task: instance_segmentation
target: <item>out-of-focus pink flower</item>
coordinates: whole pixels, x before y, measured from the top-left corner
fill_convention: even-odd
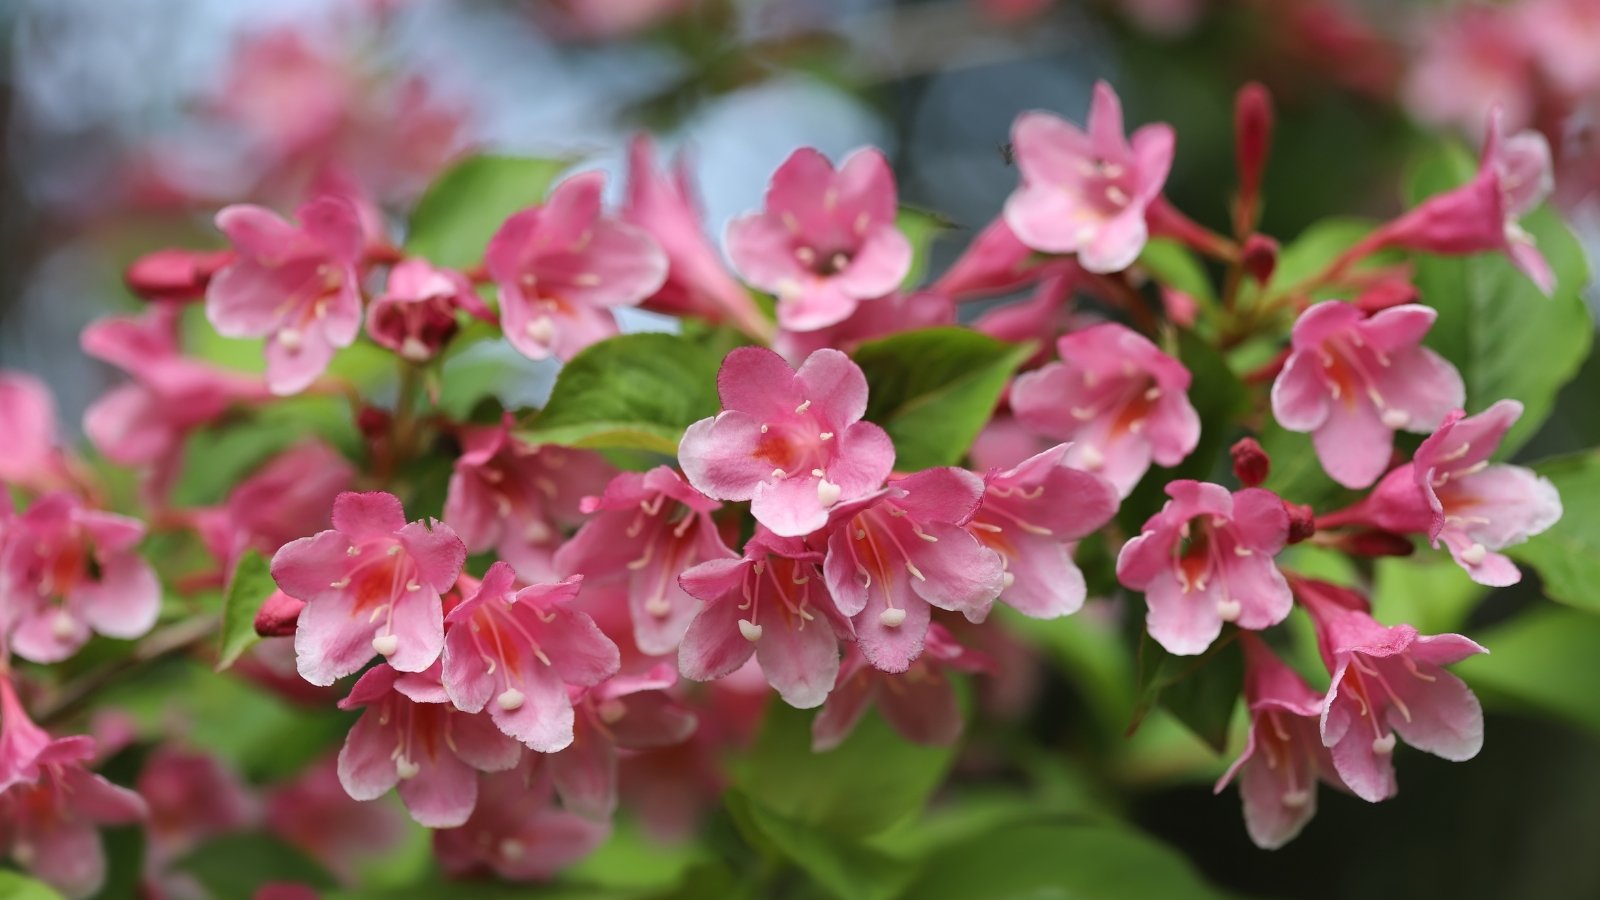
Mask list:
[[[983,499],[984,483],[977,475],[951,467],[926,470],[895,482],[873,495],[841,505],[830,520],[824,569],[825,581],[839,611],[852,619],[861,652],[873,666],[887,672],[905,672],[922,653],[933,607],[959,612],[974,623],[983,621],[1005,586],[1004,561],[965,530]]]
[[[233,488],[222,506],[201,512],[200,530],[211,552],[228,567],[247,548],[269,556],[291,541],[327,529],[331,523],[331,511],[338,496],[349,488],[355,477],[355,468],[340,452],[317,438],[303,441],[277,455]]]
[[[1396,793],[1392,755],[1397,735],[1416,748],[1454,762],[1473,758],[1482,747],[1483,721],[1480,704],[1465,683],[1441,667],[1487,650],[1458,634],[1420,635],[1410,625],[1382,626],[1366,612],[1364,599],[1341,587],[1297,578],[1294,591],[1316,625],[1321,653],[1333,678],[1321,710],[1321,736],[1339,775],[1356,795],[1375,803]]]
[[[31,783],[38,780],[42,765],[49,762],[52,756],[77,743],[88,742],[92,749],[93,739],[86,737],[75,737],[53,742],[49,735],[31,720],[17,695],[12,679],[9,675],[0,678],[0,796],[14,785]]]
[[[23,658],[40,663],[56,663],[73,655],[88,639],[91,631],[124,640],[140,637],[154,625],[160,610],[161,586],[154,572],[135,550],[145,533],[143,522],[127,517],[89,508],[73,494],[55,493],[40,499],[8,524],[9,538],[0,545],[0,629],[9,630],[9,648]]]
[[[149,807],[147,830],[152,851],[160,863],[176,860],[210,838],[246,827],[257,817],[255,800],[237,774],[212,755],[164,744],[149,756],[134,787]]]
[[[376,653],[383,656],[401,672],[421,672],[437,661],[444,644],[441,594],[451,588],[462,569],[467,551],[452,529],[440,523],[406,522],[399,499],[390,494],[345,492],[335,500],[332,516],[333,528],[282,546],[272,560],[271,573],[283,593],[306,602],[294,638],[299,672],[311,684],[325,685],[361,669]]]
[[[802,363],[810,354],[829,347],[849,352],[864,342],[910,330],[956,324],[956,314],[953,300],[947,296],[933,291],[919,291],[911,293],[895,292],[867,303],[861,303],[849,317],[833,325],[810,331],[779,330],[772,347],[793,365]]]
[[[716,680],[734,673],[754,655],[768,682],[788,704],[802,709],[820,705],[833,685],[840,661],[839,640],[854,637],[850,623],[834,609],[818,567],[823,555],[808,550],[799,539],[777,537],[759,528],[740,558],[711,560],[686,571],[680,580],[684,590],[707,605],[689,626],[679,650],[679,665],[685,677],[698,681]]]
[[[98,826],[136,822],[148,814],[145,802],[134,792],[114,785],[84,767],[95,755],[94,740],[79,736],[50,741],[38,749],[24,779],[0,792],[0,855],[8,856],[24,869],[74,900],[94,896],[104,884],[106,865],[104,848],[98,834]],[[15,709],[3,710],[9,720]]]
[[[552,558],[561,541],[561,527],[579,522],[583,497],[600,494],[616,471],[595,452],[529,444],[513,435],[514,417],[508,412],[496,426],[464,426],[457,432],[464,451],[454,464],[444,507],[444,521],[459,533],[470,554],[495,550],[500,559],[510,563],[525,580],[547,580],[557,577]]]
[[[1043,278],[1031,296],[1024,301],[1008,304],[986,311],[971,324],[974,329],[1000,340],[1016,343],[1039,340],[1042,345],[1034,357],[1042,362],[1048,355],[1048,344],[1041,340],[1053,337],[1066,329],[1072,312],[1072,299],[1080,271],[1073,267]]]
[[[894,448],[886,432],[877,425],[861,421],[867,406],[867,383],[859,367],[844,354],[831,348],[814,352],[796,372],[774,352],[760,348],[738,348],[727,355],[718,374],[718,388],[724,412],[689,426],[679,446],[679,459],[689,483],[706,495],[720,500],[750,501],[753,516],[779,536],[803,536],[823,526],[833,505],[863,496],[877,489],[893,468]]]
[[[1464,403],[1465,389],[1460,375],[1448,361],[1420,343],[1438,315],[1432,308],[1411,304],[1391,307],[1368,317],[1353,304],[1327,300],[1311,307],[1299,317],[1293,329],[1292,352],[1272,388],[1272,408],[1277,421],[1291,431],[1311,432],[1318,459],[1334,481],[1351,488],[1368,488],[1389,466],[1395,429],[1427,434],[1437,427],[1448,412]]]
[[[668,275],[668,257],[645,230],[601,214],[602,172],[587,172],[566,179],[553,189],[545,204],[512,215],[492,238],[484,256],[487,270],[498,286],[502,327],[510,344],[533,360],[556,356],[564,361],[591,344],[618,333],[613,308],[636,305],[659,290]]]
[[[452,828],[466,821],[477,801],[478,773],[511,770],[524,754],[521,746],[496,728],[486,715],[464,713],[450,703],[440,679],[437,665],[421,673],[401,673],[388,664],[379,664],[363,674],[339,705],[340,709],[367,708],[345,739],[338,761],[338,776],[348,795],[359,801],[376,800],[395,787],[415,821],[429,828]]]
[[[551,780],[536,756],[529,755],[523,764],[507,771],[481,777],[480,798],[471,816],[462,826],[434,832],[434,851],[443,870],[456,878],[489,873],[510,881],[545,881],[562,869],[598,849],[610,835],[610,825],[555,807]]]
[[[1199,417],[1186,395],[1192,378],[1185,367],[1145,338],[1118,323],[1103,323],[1064,336],[1056,343],[1061,360],[1018,377],[1010,392],[1011,407],[1023,424],[1048,437],[1073,442],[1065,458],[1065,464],[1104,476],[1126,497],[1153,461],[1164,466],[1178,465],[1196,446],[1200,430]]]
[[[64,460],[59,448],[54,403],[50,391],[41,381],[25,373],[0,370],[0,434],[7,436],[0,444],[0,481],[40,492],[63,486]]]
[[[589,689],[573,688],[576,717],[573,743],[546,758],[552,779],[565,809],[596,821],[608,822],[616,811],[618,792],[617,776],[619,752],[657,749],[683,743],[693,735],[697,722],[695,714],[667,692],[677,682],[677,673],[671,663],[662,663],[641,675],[619,675]]]
[[[493,321],[493,315],[478,297],[470,281],[457,271],[436,267],[422,259],[408,259],[396,265],[389,273],[385,292],[373,301],[367,310],[366,330],[373,340],[413,363],[424,363],[434,358],[457,332],[456,310],[463,310],[481,319]]]
[[[266,797],[265,824],[272,833],[313,858],[346,880],[354,879],[360,863],[393,848],[406,835],[404,818],[396,807],[380,803],[364,803],[353,800],[340,783],[335,756],[330,755],[314,763],[292,781],[270,789]]]
[[[300,225],[292,225],[269,210],[251,205],[228,206],[217,215],[217,226],[229,237],[238,255],[234,262],[216,274],[206,291],[207,318],[220,335],[238,338],[266,338],[267,382],[276,394],[294,394],[306,389],[326,369],[336,350],[353,343],[363,321],[359,270],[365,238],[358,212],[345,198],[321,196],[301,206],[295,213]]]
[[[642,304],[646,308],[677,315],[690,314],[713,322],[728,321],[754,337],[765,339],[771,335],[772,325],[755,305],[748,291],[733,278],[704,231],[687,162],[681,155],[671,174],[656,169],[652,141],[641,133],[630,144],[628,190],[620,218],[646,231],[664,249],[669,265],[665,283]]]
[[[214,251],[200,251],[172,248],[155,251],[140,257],[132,262],[125,271],[124,278],[129,290],[140,298],[153,301],[186,302],[202,299],[212,278],[218,270],[233,262],[235,255],[232,250]]]
[[[1115,515],[1119,502],[1114,486],[1100,477],[1074,469],[1063,462],[1069,445],[1061,444],[1036,455],[1009,469],[988,472],[982,503],[966,527],[975,538],[998,554],[1005,566],[1004,587],[999,599],[1026,615],[1038,618],[1053,618],[1077,612],[1086,598],[1084,577],[1071,558],[1074,543],[1106,524]]]
[[[1516,8],[1479,4],[1442,9],[1424,21],[1423,38],[1401,91],[1406,108],[1425,122],[1456,126],[1475,132],[1481,127],[1487,112],[1496,105],[1505,110],[1509,128],[1523,128],[1532,124],[1536,99],[1536,62],[1524,28],[1520,28]]]
[[[579,574],[591,579],[620,575],[628,580],[628,602],[633,638],[641,652],[650,656],[674,652],[701,605],[680,588],[678,578],[686,570],[704,561],[731,558],[734,554],[724,543],[710,514],[722,505],[700,494],[668,466],[660,466],[644,473],[622,472],[606,486],[605,492],[583,504],[592,517],[555,555],[554,567],[564,575]]]
[[[1239,637],[1246,657],[1245,694],[1251,721],[1244,750],[1215,786],[1218,793],[1238,777],[1246,827],[1254,843],[1263,849],[1277,849],[1296,837],[1315,814],[1318,782],[1322,780],[1340,790],[1347,790],[1322,742],[1319,728],[1323,699],[1261,641],[1248,633]]]
[[[687,10],[690,5],[689,0],[556,0],[544,0],[534,6],[542,21],[557,34],[570,39],[596,41],[611,41],[629,38]]]
[[[1025,245],[1046,253],[1076,253],[1079,265],[1089,272],[1104,273],[1125,270],[1139,255],[1148,237],[1145,209],[1159,196],[1174,158],[1173,130],[1165,124],[1144,125],[1129,138],[1125,137],[1120,102],[1110,86],[1100,81],[1095,87],[1087,133],[1049,113],[1025,112],[1014,124],[1012,138],[1022,183],[1005,204],[1005,221]]]
[[[462,710],[475,713],[488,707],[490,717],[499,730],[541,752],[556,752],[573,742],[574,712],[567,686],[592,687],[617,673],[620,663],[619,651],[588,615],[566,608],[579,591],[581,575],[555,584],[537,584],[517,590],[511,566],[499,561],[487,572],[477,593],[456,606],[446,618],[451,628],[445,639],[443,681],[451,701]]]
[[[1024,425],[1013,415],[1007,412],[997,412],[984,427],[975,440],[969,454],[974,469],[981,471],[1011,468],[1048,449],[1053,443],[1040,437]]]
[[[927,633],[924,654],[903,673],[885,673],[872,666],[858,648],[852,647],[839,673],[837,683],[812,725],[812,752],[825,752],[835,748],[849,736],[869,707],[875,704],[887,723],[907,741],[940,747],[955,742],[963,727],[958,699],[950,680],[950,673],[987,671],[993,664],[984,656],[959,645],[942,625],[932,622]]]
[[[1140,28],[1151,34],[1162,37],[1175,37],[1190,31],[1207,9],[1207,0],[1118,0],[1118,4],[1126,15]]]
[[[1071,261],[1050,259],[1040,255],[1020,240],[1002,215],[994,220],[975,236],[955,262],[929,287],[933,291],[960,300],[1010,292],[1048,274],[1076,267]]]
[[[1224,622],[1233,622],[1243,629],[1260,630],[1282,622],[1294,603],[1289,586],[1273,561],[1288,539],[1289,517],[1280,498],[1268,491],[1255,487],[1232,493],[1218,485],[1181,479],[1167,485],[1168,502],[1119,553],[1116,575],[1126,587],[1144,592],[1148,606],[1147,625],[1150,635],[1170,653],[1189,656],[1204,652],[1219,635]]]
[[[1529,0],[1507,10],[1516,17],[1532,53],[1542,71],[1560,91],[1572,98],[1591,93],[1600,85],[1600,61],[1592,50],[1600,41],[1600,5],[1591,0]]]
[[[847,319],[859,303],[888,295],[898,288],[910,269],[913,252],[909,242],[896,226],[897,194],[893,173],[881,152],[871,148],[853,152],[836,170],[827,158],[812,148],[796,150],[776,171],[767,189],[764,210],[739,217],[728,225],[727,246],[735,267],[752,285],[776,295],[779,326],[792,331],[816,330]]]

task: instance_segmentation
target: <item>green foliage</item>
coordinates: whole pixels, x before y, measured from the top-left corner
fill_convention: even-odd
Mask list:
[[[902,286],[907,289],[913,288],[923,280],[929,266],[931,246],[936,239],[953,226],[945,217],[931,211],[909,207],[901,207],[896,218],[896,226],[907,239],[913,250],[912,262]]]
[[[1173,239],[1156,237],[1148,241],[1138,260],[1138,265],[1163,284],[1191,296],[1205,309],[1214,309],[1217,301],[1210,277],[1196,255],[1184,245]]]
[[[258,552],[250,550],[241,557],[237,564],[224,599],[222,628],[220,634],[217,670],[221,671],[231,667],[243,653],[260,640],[254,629],[254,620],[263,603],[275,591],[275,583],[271,575],[269,562]]]
[[[1273,420],[1262,429],[1257,439],[1272,461],[1271,470],[1263,486],[1292,502],[1311,505],[1320,512],[1336,509],[1355,499],[1357,495],[1333,481],[1326,473],[1317,457],[1309,434],[1287,431]]]
[[[319,889],[328,889],[334,886],[331,876],[318,864],[293,847],[265,833],[240,833],[221,836],[206,842],[175,865],[176,869],[187,871],[216,897],[248,897],[263,884],[271,882],[295,882]]]
[[[1454,668],[1493,707],[1537,712],[1576,724],[1600,736],[1600,705],[1595,702],[1594,687],[1600,679],[1600,618],[1578,610],[1544,607],[1522,615],[1505,624],[1473,636],[1491,652],[1464,660]]]
[[[1231,719],[1243,685],[1243,654],[1230,634],[1222,636],[1204,653],[1198,656],[1174,656],[1145,634],[1141,638],[1137,664],[1137,693],[1130,730],[1136,728],[1157,704],[1166,709],[1219,754],[1226,747]]]
[[[905,332],[861,345],[853,354],[870,384],[867,418],[883,426],[895,443],[897,468],[912,470],[959,463],[990,416],[1009,377],[1033,352],[1033,346],[1008,344],[969,329],[944,327]]]
[[[7,900],[62,900],[62,895],[47,885],[16,872],[0,870],[0,898]]]
[[[490,238],[510,215],[541,202],[558,175],[573,164],[573,160],[482,155],[471,157],[450,168],[434,182],[420,200],[410,221],[406,250],[444,267],[467,268],[479,262]]]
[[[1501,444],[1500,456],[1508,456],[1535,434],[1552,410],[1558,390],[1575,376],[1592,345],[1594,324],[1579,292],[1589,275],[1581,245],[1552,209],[1544,208],[1522,219],[1522,226],[1534,237],[1558,280],[1553,296],[1547,297],[1500,253],[1461,257],[1419,256],[1414,280],[1425,302],[1439,310],[1439,318],[1429,335],[1427,343],[1460,368],[1467,390],[1467,411],[1476,412],[1505,397],[1522,401],[1526,411]],[[1470,179],[1475,165],[1460,148],[1447,147],[1432,154],[1414,169],[1407,191],[1412,203]]]
[[[1408,623],[1424,634],[1460,631],[1471,612],[1489,589],[1476,583],[1443,551],[1422,550],[1410,557],[1379,559],[1375,567],[1375,589],[1372,596],[1374,615],[1385,623]]]
[[[721,360],[708,350],[680,336],[661,333],[637,333],[610,338],[586,348],[566,364],[557,379],[550,400],[523,438],[535,442],[595,449],[640,450],[669,455],[675,454],[684,429],[697,420],[716,414],[720,406],[715,383]]]
[[[841,900],[887,900],[896,897],[915,872],[911,865],[857,840],[780,815],[734,791],[725,798],[736,820],[745,828],[753,831],[757,841],[768,845],[798,866],[813,880]]]
[[[1282,247],[1270,283],[1271,292],[1277,292],[1301,283],[1323,271],[1330,263],[1373,229],[1373,225],[1369,220],[1350,217],[1330,217],[1314,223],[1292,241]]]
[[[1563,516],[1552,528],[1523,544],[1507,548],[1506,554],[1538,571],[1547,595],[1554,600],[1600,614],[1600,452],[1586,452],[1543,462],[1534,466],[1535,471],[1551,480],[1560,494],[1563,506]]]

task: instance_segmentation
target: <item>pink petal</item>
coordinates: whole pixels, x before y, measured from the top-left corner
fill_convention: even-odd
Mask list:
[[[848,265],[832,279],[845,294],[863,300],[884,296],[898,288],[910,270],[913,259],[913,249],[908,239],[896,228],[887,224],[871,231]]]
[[[802,709],[810,709],[822,704],[833,685],[839,671],[840,657],[838,641],[829,627],[819,619],[808,623],[795,617],[790,627],[785,627],[784,616],[762,615],[763,633],[755,643],[756,657],[769,683],[789,705]]]
[[[397,786],[398,791],[412,817],[417,823],[429,828],[454,828],[466,822],[477,802],[478,788],[478,777],[476,772],[445,749],[439,756],[430,762],[423,762],[417,774],[412,778],[400,780]]]
[[[1313,434],[1313,442],[1319,461],[1333,480],[1347,487],[1359,489],[1371,486],[1388,468],[1393,449],[1393,431],[1380,420],[1379,414],[1368,398],[1346,396],[1331,405],[1329,417]]]
[[[490,714],[496,724],[504,733],[521,741],[529,747],[541,753],[554,753],[567,747],[573,741],[574,713],[566,687],[550,668],[534,661],[531,670],[525,670],[522,685],[524,697],[522,704],[509,712],[497,703],[489,703]]]
[[[1477,698],[1461,679],[1434,666],[1423,667],[1420,671],[1426,678],[1413,676],[1399,666],[1386,666],[1389,682],[1406,708],[1409,718],[1397,707],[1390,707],[1386,721],[1411,746],[1451,761],[1464,761],[1476,757],[1483,744],[1483,713]]]
[[[431,520],[432,529],[420,522],[409,523],[400,528],[395,537],[417,567],[421,580],[442,594],[454,586],[464,566],[466,551],[463,543],[450,527]]]
[[[153,627],[160,613],[162,589],[154,570],[141,558],[130,554],[112,557],[103,563],[101,578],[97,583],[86,583],[75,591],[73,599],[91,628],[102,635],[129,640],[143,636]]]
[[[1271,387],[1272,414],[1285,429],[1298,432],[1310,432],[1322,427],[1331,413],[1331,397],[1316,350],[1312,349],[1292,354]]]
[[[679,647],[678,659],[681,672],[685,678],[696,681],[710,681],[728,676],[745,664],[756,649],[754,644],[743,637],[737,622],[744,616],[735,603],[725,601],[708,604],[689,626]]]
[[[332,514],[332,521],[334,528],[356,542],[363,542],[391,536],[407,525],[402,505],[395,495],[384,492],[371,492],[367,493],[345,492],[336,497]]]
[[[865,377],[860,368],[842,352],[830,348],[813,352],[794,375],[806,398],[813,402],[818,415],[826,422],[841,430],[861,419],[867,408],[868,388]]]
[[[549,757],[550,774],[561,797],[564,807],[579,815],[598,821],[609,821],[617,807],[617,754],[613,743],[592,727],[579,728],[577,737],[571,745]]]
[[[1161,573],[1145,588],[1145,597],[1148,607],[1146,621],[1149,634],[1169,652],[1175,655],[1198,655],[1208,649],[1221,632],[1222,619],[1218,611],[1218,601],[1226,598],[1217,596],[1218,585],[1213,580],[1204,588],[1186,592],[1169,569]]]
[[[382,713],[375,709],[363,714],[348,734],[338,757],[338,772],[340,783],[351,797],[359,801],[374,800],[384,795],[398,783],[399,777],[392,752],[395,748],[395,731],[381,723]]]

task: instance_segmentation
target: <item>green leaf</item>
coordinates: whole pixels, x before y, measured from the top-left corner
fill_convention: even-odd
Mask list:
[[[931,211],[909,207],[901,207],[897,213],[896,226],[907,239],[913,249],[912,262],[902,285],[906,289],[912,289],[921,282],[929,267],[931,247],[936,238],[950,229],[953,224],[946,218]]]
[[[1457,366],[1465,380],[1468,412],[1478,412],[1500,399],[1511,398],[1523,402],[1525,413],[1501,444],[1499,456],[1509,456],[1535,433],[1551,412],[1558,390],[1576,375],[1593,342],[1594,323],[1580,293],[1589,276],[1582,247],[1553,210],[1543,207],[1520,222],[1535,239],[1558,280],[1553,296],[1547,297],[1500,253],[1488,253],[1465,257],[1418,256],[1415,281],[1423,300],[1441,313],[1426,342]],[[1470,179],[1474,165],[1459,148],[1445,148],[1416,167],[1407,189],[1412,203]]]
[[[1138,265],[1146,270],[1159,282],[1194,298],[1208,309],[1216,306],[1216,298],[1211,279],[1197,256],[1184,245],[1170,238],[1152,238],[1147,243],[1138,260]]]
[[[7,900],[62,900],[62,895],[47,885],[16,872],[0,870],[0,898]]]
[[[1224,636],[1200,656],[1177,656],[1168,652],[1146,633],[1142,636],[1138,660],[1138,694],[1129,731],[1134,730],[1157,704],[1171,712],[1198,737],[1219,753],[1226,748],[1232,714],[1243,686],[1243,656],[1232,636]]]
[[[906,900],[1079,900],[1196,900],[1220,897],[1180,854],[1141,834],[1123,828],[1097,824],[1035,822],[1002,827],[962,845],[952,847],[928,860],[920,876],[902,896]]]
[[[806,872],[812,879],[842,900],[888,900],[898,895],[914,874],[912,865],[850,837],[844,837],[780,815],[734,791],[725,800],[738,808],[735,818],[756,829],[770,845]]]
[[[1600,736],[1600,704],[1595,701],[1594,685],[1600,684],[1600,617],[1572,609],[1545,607],[1522,615],[1505,624],[1476,636],[1491,653],[1469,658],[1453,667],[1491,707],[1536,711],[1574,723]]]
[[[1308,504],[1321,511],[1338,508],[1355,499],[1356,493],[1343,487],[1329,477],[1317,457],[1309,434],[1287,431],[1273,419],[1259,432],[1258,441],[1271,459],[1271,470],[1263,486],[1293,503]]]
[[[811,752],[810,714],[776,702],[768,708],[762,729],[752,750],[737,768],[736,782],[753,801],[782,817],[842,834],[858,836],[876,833],[918,812],[943,779],[953,759],[954,748],[916,746],[897,735],[876,713],[866,715],[844,744],[826,753]]]
[[[1562,498],[1563,517],[1547,531],[1522,544],[1505,549],[1506,554],[1538,571],[1545,591],[1553,600],[1600,614],[1600,451],[1586,452],[1543,462],[1533,467],[1536,472],[1550,479]]]
[[[482,155],[469,158],[450,168],[431,185],[417,205],[409,225],[407,253],[425,257],[438,265],[465,268],[478,263],[490,238],[510,215],[541,202],[558,175],[573,164],[573,160]]]
[[[270,572],[270,563],[257,551],[249,550],[239,559],[224,599],[222,628],[220,635],[219,657],[216,668],[221,671],[231,667],[243,653],[260,640],[254,628],[255,617],[265,601],[277,588]]]
[[[1472,581],[1465,571],[1444,552],[1420,552],[1408,558],[1387,557],[1377,560],[1375,568],[1375,588],[1372,598],[1374,613],[1382,622],[1411,624],[1421,633],[1432,634],[1460,631],[1469,615],[1489,589]]]
[[[1331,217],[1317,221],[1281,249],[1271,280],[1271,293],[1297,284],[1322,272],[1333,260],[1372,230],[1374,226],[1370,220],[1350,217]]]
[[[685,427],[698,420],[716,414],[720,406],[715,385],[720,361],[712,352],[680,336],[661,333],[636,333],[611,338],[586,348],[566,364],[557,378],[549,402],[533,423],[533,431],[523,436],[530,441],[585,448],[642,450],[674,455]]]
[[[1011,345],[966,328],[942,327],[905,332],[859,346],[853,355],[870,384],[867,418],[883,426],[895,443],[897,468],[911,470],[958,464],[990,416],[1008,378],[1035,350],[1031,345]]]
[[[221,836],[203,844],[174,866],[191,874],[216,897],[248,897],[264,883],[281,881],[301,883],[319,889],[333,888],[334,884],[327,871],[300,851],[265,833],[240,833]]]

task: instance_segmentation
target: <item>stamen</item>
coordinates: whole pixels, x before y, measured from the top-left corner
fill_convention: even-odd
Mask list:
[[[907,616],[906,610],[899,608],[889,608],[884,610],[880,613],[878,618],[881,625],[888,628],[897,628],[904,623]]]
[[[380,655],[388,657],[397,652],[399,643],[397,635],[391,633],[376,635],[371,642],[373,650]]]
[[[753,643],[758,641],[762,637],[763,631],[763,627],[747,619],[738,619],[738,626],[743,637],[747,640]]]
[[[499,708],[508,712],[519,709],[525,703],[525,694],[515,689],[509,687],[496,697],[496,703]]]

